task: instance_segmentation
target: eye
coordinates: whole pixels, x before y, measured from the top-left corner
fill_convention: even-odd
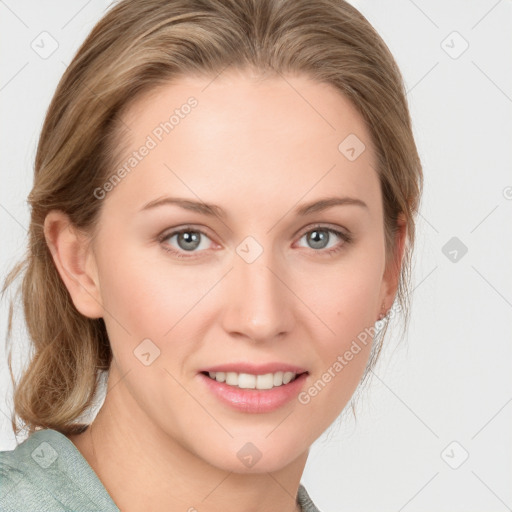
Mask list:
[[[348,234],[332,228],[324,226],[316,226],[313,228],[306,232],[301,238],[301,240],[305,238],[309,247],[319,252],[323,252],[331,255],[341,250],[344,246],[352,241],[352,237]],[[339,241],[341,239],[343,243],[336,243],[336,237]]]
[[[208,245],[207,240],[211,241],[207,234],[200,230],[191,226],[187,226],[180,229],[166,232],[158,237],[158,240],[166,252],[170,252],[178,258],[194,258],[200,250],[208,250]],[[328,255],[333,255],[344,248],[344,246],[352,241],[352,236],[348,234],[330,227],[320,225],[313,228],[306,232],[301,236],[300,240],[305,239],[310,248],[317,252]],[[336,239],[343,241],[341,242],[336,243]],[[173,244],[173,238],[176,245]]]
[[[192,227],[186,227],[181,229],[165,233],[159,237],[159,241],[165,251],[173,253],[179,258],[184,258],[193,257],[195,256],[184,254],[199,252],[198,250],[203,250],[208,249],[208,244],[204,241],[210,238],[202,231]],[[174,239],[177,246],[173,246],[170,244],[164,242]]]

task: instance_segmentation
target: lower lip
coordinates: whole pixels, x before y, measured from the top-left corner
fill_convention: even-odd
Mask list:
[[[293,381],[267,390],[245,389],[219,382],[201,373],[198,375],[210,391],[224,403],[239,411],[250,413],[266,413],[274,411],[286,404],[298,395],[308,375],[307,373],[302,374]]]

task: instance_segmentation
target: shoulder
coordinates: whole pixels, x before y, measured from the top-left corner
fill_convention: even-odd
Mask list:
[[[44,429],[35,432],[11,451],[0,451],[0,511],[5,512],[56,512],[72,510],[87,512],[98,511],[118,511],[92,470],[80,453],[67,437],[53,429]]]
[[[297,501],[299,503],[302,512],[321,512],[316,506],[313,502],[302,483],[301,483],[298,490]]]
[[[42,485],[44,481],[44,466],[50,467],[55,452],[49,441],[50,436],[44,431],[38,431],[32,435],[12,450],[0,452],[0,507],[1,511],[42,510],[50,510],[49,506],[54,506],[53,510],[59,511],[65,509],[59,508],[51,496],[51,490],[46,491]]]

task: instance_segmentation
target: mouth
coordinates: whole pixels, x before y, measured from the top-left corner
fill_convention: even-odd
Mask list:
[[[241,373],[229,371],[228,372],[218,371],[204,371],[199,372],[212,380],[235,388],[251,390],[270,390],[274,388],[285,386],[293,382],[301,376],[309,373],[306,371],[284,371],[270,372],[263,374]]]
[[[240,373],[232,371],[208,370],[198,372],[199,381],[205,392],[210,393],[224,405],[239,412],[256,414],[271,413],[292,402],[307,384],[310,373],[299,368],[288,366],[287,371],[280,370],[270,372],[267,367],[264,374],[261,366],[251,371],[260,373]],[[291,368],[298,370],[292,372]],[[222,369],[226,369],[225,365]]]

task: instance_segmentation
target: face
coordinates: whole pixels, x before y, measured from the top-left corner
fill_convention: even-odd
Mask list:
[[[114,356],[111,373],[123,381],[119,391],[137,426],[169,439],[214,466],[237,472],[274,471],[302,456],[343,410],[360,380],[370,352],[371,339],[360,336],[372,328],[387,297],[382,201],[373,146],[363,120],[348,100],[330,86],[302,77],[257,81],[247,74],[226,72],[213,81],[189,77],[155,91],[129,108],[123,119],[130,128],[121,176],[95,193],[102,203],[99,227],[91,250],[99,296]],[[239,379],[241,387],[258,381],[257,374],[275,373],[289,366],[304,374],[291,383],[259,391],[216,382],[202,372],[215,368],[250,374]],[[251,468],[239,454],[258,455],[262,458]],[[280,376],[260,377],[262,387]]]

